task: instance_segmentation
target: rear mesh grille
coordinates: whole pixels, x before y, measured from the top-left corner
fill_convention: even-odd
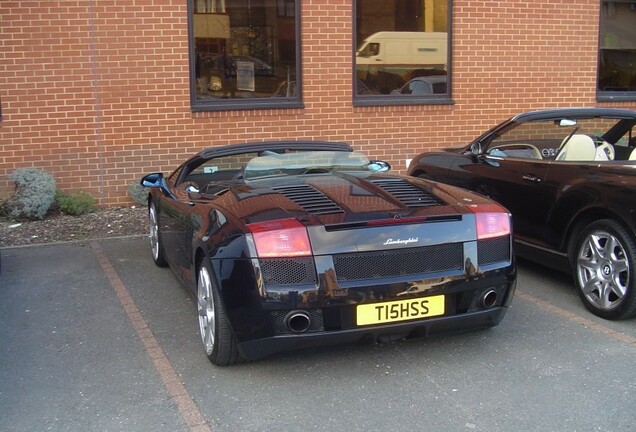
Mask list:
[[[265,285],[282,285],[305,284],[315,284],[317,281],[315,270],[314,262],[312,257],[304,258],[288,258],[266,259],[260,259],[259,262],[262,275]]]
[[[454,244],[440,245],[408,249],[400,249],[361,253],[335,255],[333,258],[336,272],[336,276],[339,281],[352,281],[422,274],[463,269],[463,246],[460,242]]]
[[[429,207],[442,205],[446,204],[432,194],[413,185],[402,179],[376,179],[370,181],[374,184],[385,190],[399,201],[409,207]]]
[[[508,236],[483,240],[478,240],[478,261],[480,265],[491,264],[504,261],[510,261],[511,254],[510,245],[510,237]]]
[[[297,204],[310,214],[316,215],[340,213],[344,212],[335,202],[313,187],[309,185],[292,185],[290,186],[286,186],[272,187],[273,190],[279,193]]]
[[[399,249],[334,255],[333,259],[337,280],[342,281],[355,281],[379,278],[388,278],[448,271],[463,270],[463,243],[450,244],[404,249]],[[262,276],[266,286],[317,284],[317,279],[313,257],[301,257],[299,258],[271,258],[259,260]],[[509,261],[511,257],[510,236],[477,241],[478,265],[485,265]]]

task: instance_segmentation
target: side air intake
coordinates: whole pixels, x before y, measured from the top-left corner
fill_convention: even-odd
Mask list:
[[[432,207],[446,204],[432,194],[413,185],[402,179],[375,179],[370,181],[387,192],[407,207]]]
[[[273,190],[279,193],[297,204],[309,213],[313,215],[318,215],[342,213],[344,212],[338,205],[329,198],[313,187],[309,185],[291,185],[289,186],[284,186],[272,187]]]

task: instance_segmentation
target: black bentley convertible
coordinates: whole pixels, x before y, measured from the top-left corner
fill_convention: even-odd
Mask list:
[[[572,108],[522,113],[496,126],[465,146],[423,153],[413,159],[407,172],[413,176],[440,181],[479,192],[499,202],[511,211],[514,223],[515,245],[518,256],[573,274],[581,298],[588,311],[607,319],[622,319],[636,316],[636,111],[601,108]]]
[[[187,160],[166,178],[160,172],[144,176],[142,185],[151,188],[148,201],[152,255],[157,266],[168,265],[197,299],[200,335],[210,361],[220,366],[260,357],[279,351],[332,343],[401,338],[497,326],[512,300],[516,279],[511,240],[510,216],[507,210],[482,196],[450,186],[388,173],[388,163],[368,159],[345,143],[292,141],[241,144],[207,149]]]

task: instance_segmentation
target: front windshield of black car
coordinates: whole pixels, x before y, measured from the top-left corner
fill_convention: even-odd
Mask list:
[[[245,167],[244,178],[247,180],[271,176],[313,174],[327,173],[333,171],[369,171],[370,160],[363,154],[356,152],[328,151],[304,151],[280,154],[270,153],[251,159]]]

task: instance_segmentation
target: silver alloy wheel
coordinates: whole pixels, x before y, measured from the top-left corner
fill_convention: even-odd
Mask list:
[[[583,295],[591,305],[603,311],[609,311],[618,306],[627,294],[630,280],[630,267],[624,245],[615,236],[604,230],[593,230],[582,242],[577,256],[576,269],[576,275]]]
[[[160,255],[159,232],[158,221],[156,212],[154,204],[152,204],[149,209],[149,234],[151,244],[152,254],[155,261],[159,259]]]
[[[206,266],[201,266],[198,278],[198,291],[197,295],[198,301],[199,328],[202,341],[207,355],[210,356],[214,348],[215,340],[215,325],[216,313],[214,301],[214,294],[209,273]]]

